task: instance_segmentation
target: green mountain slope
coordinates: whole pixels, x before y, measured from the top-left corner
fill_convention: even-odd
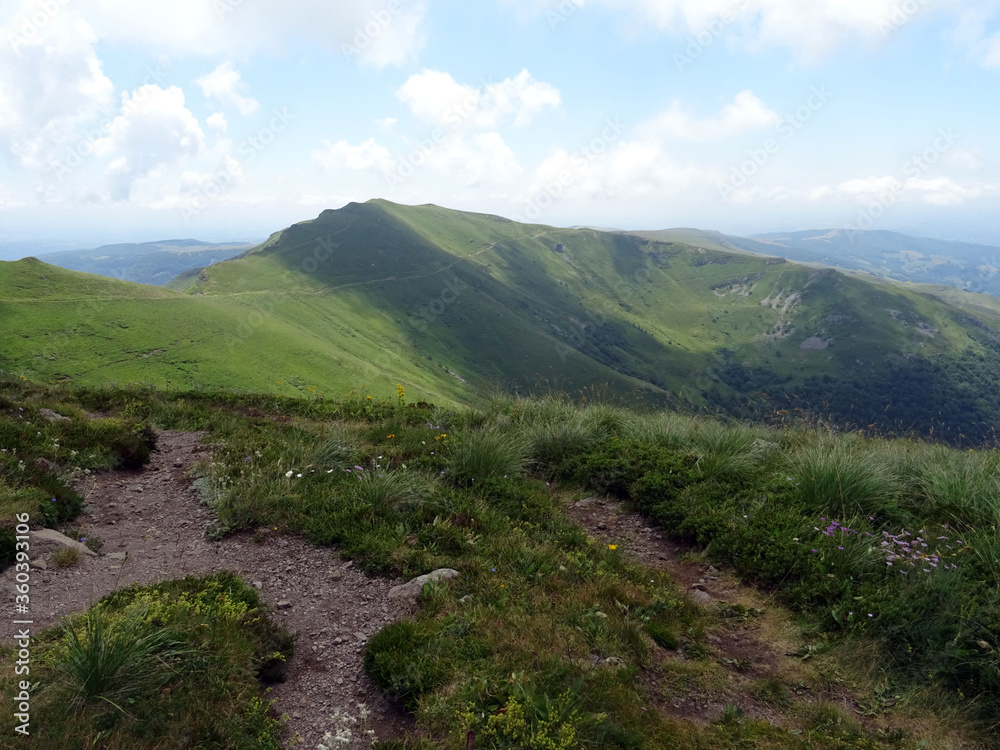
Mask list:
[[[348,206],[287,228],[241,257],[183,275],[152,299],[149,289],[70,275],[61,285],[87,290],[101,346],[94,355],[73,331],[72,305],[0,302],[14,329],[34,332],[0,345],[0,366],[41,380],[68,377],[86,382],[111,378],[294,392],[342,392],[365,385],[384,394],[402,381],[410,394],[436,400],[461,399],[494,382],[533,393],[554,388],[576,394],[594,389],[654,406],[682,402],[756,415],[807,407],[841,420],[923,431],[948,427],[967,436],[987,434],[1000,416],[1000,319],[991,307],[966,300],[953,307],[925,288],[883,283],[749,253],[726,252],[728,239],[689,235],[632,234],[520,224],[495,216],[373,201]],[[46,286],[17,264],[16,274],[0,267],[0,293],[20,274],[24,295],[44,298]],[[136,357],[160,349],[140,367]]]
[[[179,275],[189,270],[207,266],[233,257],[244,252],[253,246],[245,243],[210,243],[187,239],[134,244],[105,245],[92,250],[84,250],[49,253],[38,258],[45,262],[65,268],[144,284],[165,285]]]
[[[134,381],[181,388],[244,389],[290,394],[330,387],[340,394],[349,387],[373,382],[374,370],[362,347],[343,347],[312,331],[309,325],[290,325],[272,318],[257,320],[249,308],[220,299],[190,296],[157,287],[138,285],[66,270],[31,259],[0,264],[0,368],[42,382],[61,381],[91,385]],[[462,390],[435,388],[433,378],[421,378],[419,368],[408,361],[394,365],[395,372],[408,372],[412,383],[441,398],[458,398]],[[252,342],[240,336],[252,326]],[[380,384],[389,389],[388,376]]]

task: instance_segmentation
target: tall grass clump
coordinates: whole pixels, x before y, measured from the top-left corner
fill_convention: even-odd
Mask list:
[[[529,446],[520,433],[491,426],[479,430],[471,431],[462,436],[460,443],[453,451],[446,473],[452,482],[461,486],[469,486],[476,482],[482,482],[488,479],[517,475],[526,467]]]
[[[842,440],[824,440],[813,445],[804,447],[792,457],[790,470],[800,488],[802,500],[808,507],[841,518],[850,518],[858,516],[876,517],[886,520],[898,517],[898,503],[903,484],[893,465],[888,465],[883,451],[866,441],[855,447]]]
[[[92,701],[103,701],[123,711],[121,704],[136,695],[157,692],[177,675],[178,662],[195,652],[183,644],[183,639],[167,628],[150,628],[148,621],[149,607],[135,606],[116,618],[100,607],[91,608],[80,620],[65,627],[66,654],[59,667],[63,677],[62,686],[65,691],[67,709]]]
[[[915,505],[913,509],[945,522],[978,526],[995,525],[1000,517],[1000,453],[995,451],[961,452],[938,446],[926,446],[910,458],[908,469],[914,489],[912,496]]]
[[[573,418],[563,421],[535,423],[526,425],[523,430],[531,460],[544,471],[550,467],[556,466],[569,457],[590,450],[604,435],[592,424],[588,424],[577,414]]]
[[[674,450],[683,451],[689,448],[691,444],[691,433],[701,423],[695,418],[673,413],[664,413],[651,416],[631,415],[624,428],[624,437],[632,442],[646,443]]]
[[[404,505],[417,504],[430,492],[426,482],[420,475],[404,471],[362,470],[356,467],[354,470],[357,480],[350,488],[350,495],[355,502],[381,510],[396,509]]]
[[[315,452],[312,463],[318,468],[326,470],[345,471],[354,465],[356,456],[359,451],[359,447],[353,434],[344,423],[334,423],[330,428],[327,438]]]
[[[690,433],[691,447],[699,458],[695,467],[696,474],[706,479],[725,476],[730,477],[740,477],[748,475],[758,468],[768,454],[758,437],[758,431],[746,425],[741,424],[727,425],[712,421],[706,421]]]

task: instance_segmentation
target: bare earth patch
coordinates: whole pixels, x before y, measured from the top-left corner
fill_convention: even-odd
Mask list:
[[[396,735],[413,724],[410,718],[382,695],[363,670],[361,653],[367,640],[387,624],[408,614],[413,605],[388,599],[388,590],[402,581],[368,577],[337,557],[336,550],[315,547],[300,538],[268,533],[257,543],[249,532],[210,542],[205,536],[205,529],[216,517],[198,498],[188,474],[194,463],[205,456],[204,433],[160,432],[158,449],[147,467],[137,472],[108,472],[87,477],[76,486],[89,502],[76,524],[84,534],[104,541],[100,556],[82,555],[73,566],[57,567],[50,558],[62,546],[54,542],[32,541],[32,558],[48,568],[33,566],[31,612],[36,632],[86,608],[113,590],[136,583],[146,584],[223,570],[233,571],[258,588],[278,620],[298,636],[295,654],[288,662],[286,682],[276,684],[270,692],[278,714],[288,714],[288,745],[299,735],[297,746],[313,749],[331,727],[330,714],[339,707],[357,716],[356,703],[365,703],[373,715],[368,724],[382,740]],[[13,606],[13,567],[0,576],[7,600]],[[14,631],[10,619],[0,620],[0,638],[9,639]]]

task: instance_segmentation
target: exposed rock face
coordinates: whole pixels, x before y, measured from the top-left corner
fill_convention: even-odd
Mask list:
[[[415,602],[419,597],[425,584],[454,578],[460,575],[458,571],[451,569],[439,569],[430,573],[419,576],[404,584],[393,587],[388,593],[389,599],[407,599]]]

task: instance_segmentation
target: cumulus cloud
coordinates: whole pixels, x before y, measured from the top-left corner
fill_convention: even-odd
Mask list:
[[[462,185],[472,187],[488,184],[496,186],[508,184],[521,174],[522,170],[513,152],[498,132],[492,131],[448,138],[426,153],[426,164],[429,169],[445,175]]]
[[[452,128],[469,127],[492,129],[508,122],[517,127],[525,126],[546,109],[559,107],[561,103],[560,91],[550,84],[538,81],[526,70],[499,83],[484,83],[478,87],[460,84],[448,73],[434,70],[425,70],[410,77],[396,93],[397,98],[411,110],[416,117],[431,124]]]
[[[333,142],[324,141],[325,149],[313,151],[312,158],[314,162],[329,170],[340,169],[359,171],[374,169],[384,172],[389,172],[394,168],[396,163],[389,151],[377,143],[373,137],[355,147],[344,141]]]
[[[8,44],[0,45],[0,146],[8,152],[19,166],[36,169],[51,169],[66,147],[78,139],[80,126],[96,118],[113,100],[114,89],[94,51],[97,37],[88,25],[75,19],[63,9],[51,14],[40,13],[35,3],[14,1],[0,10],[0,32],[6,32]]]
[[[640,131],[652,137],[666,137],[684,140],[712,140],[730,137],[748,131],[777,125],[782,119],[778,113],[770,109],[748,89],[738,94],[731,103],[725,105],[717,117],[700,119],[687,112],[681,103],[675,103],[667,110],[641,126]]]
[[[111,123],[109,135],[96,143],[95,150],[98,154],[112,159],[106,173],[109,179],[111,199],[117,201],[127,200],[136,181],[144,177],[160,175],[165,167],[183,158],[197,155],[204,149],[204,134],[197,120],[187,108],[183,91],[175,86],[164,90],[156,85],[145,85],[130,94],[123,94],[121,113]]]
[[[524,216],[533,219],[533,213],[551,203],[564,200],[579,202],[606,200],[634,199],[654,195],[666,197],[677,194],[693,186],[710,184],[719,177],[712,170],[691,164],[680,164],[655,138],[606,144],[607,148],[594,149],[592,145],[571,153],[561,149],[554,152],[537,167],[520,199],[526,204]]]
[[[198,78],[196,82],[201,88],[206,99],[217,101],[222,104],[236,106],[240,113],[246,117],[258,109],[259,104],[255,99],[244,96],[241,92],[247,88],[239,72],[232,67],[231,63],[227,62],[218,66],[210,73]]]

